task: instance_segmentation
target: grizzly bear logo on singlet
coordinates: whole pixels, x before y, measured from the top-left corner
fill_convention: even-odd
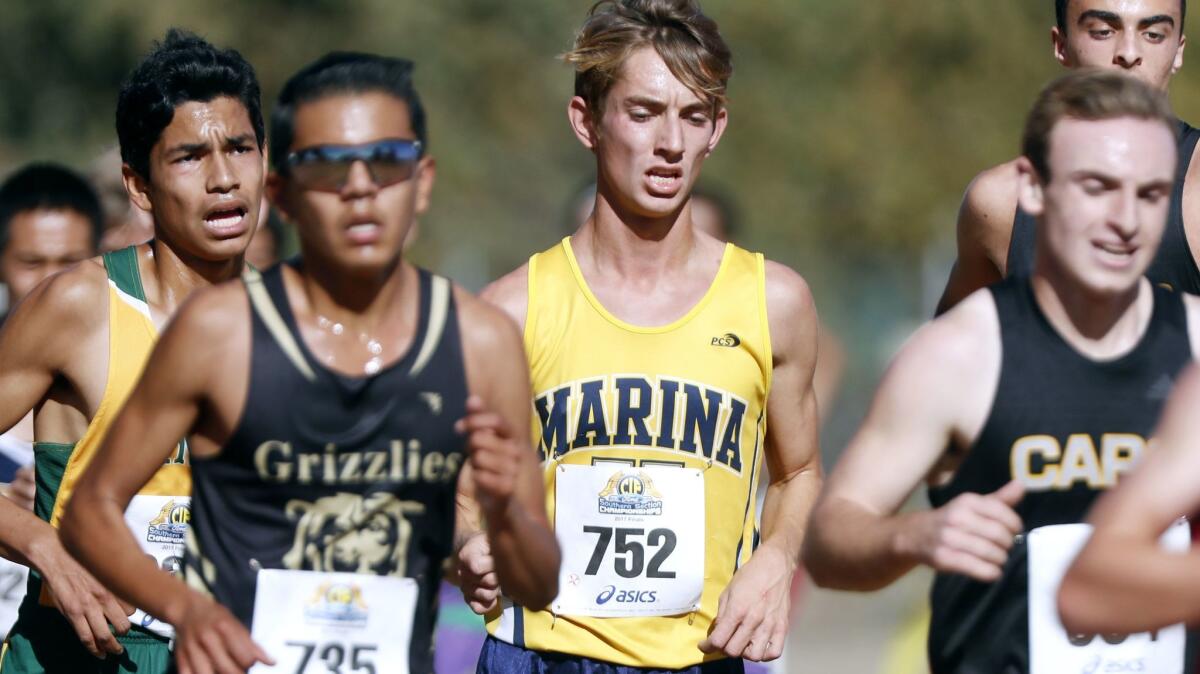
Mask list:
[[[290,500],[285,508],[288,518],[297,522],[292,547],[282,560],[286,569],[330,572],[345,572],[394,576],[405,576],[408,549],[412,534],[412,526],[406,517],[423,513],[426,507],[419,502],[399,500],[391,493],[376,493],[365,496],[349,493],[340,493],[314,501]]]

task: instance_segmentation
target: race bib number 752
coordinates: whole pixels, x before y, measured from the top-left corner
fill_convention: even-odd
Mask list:
[[[630,617],[686,614],[698,608],[703,588],[705,551],[705,513],[704,480],[700,470],[679,467],[649,466],[635,467],[616,464],[562,465],[556,467],[555,526],[563,556],[559,582],[560,593],[551,606],[556,614],[598,617]]]

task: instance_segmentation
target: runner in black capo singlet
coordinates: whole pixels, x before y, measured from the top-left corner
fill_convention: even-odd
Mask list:
[[[1153,285],[1145,276],[1167,220],[1175,159],[1175,123],[1164,98],[1141,82],[1117,74],[1095,71],[1070,74],[1045,89],[1027,120],[1021,162],[1021,206],[1038,217],[1036,265],[1030,277],[1013,277],[977,293],[918,333],[897,357],[881,385],[869,415],[836,467],[813,515],[805,552],[806,567],[819,585],[854,590],[880,589],[921,563],[938,572],[931,596],[930,670],[938,674],[1048,674],[1088,671],[1098,663],[1139,660],[1148,672],[1182,671],[1185,640],[1182,624],[1151,634],[1067,634],[1059,620],[1055,600],[1062,573],[1091,530],[1082,522],[1094,498],[1117,483],[1148,450],[1147,441],[1175,378],[1200,349],[1189,325],[1200,319],[1200,299]],[[899,514],[909,495],[926,479],[930,485],[931,510]],[[1175,527],[1169,544],[1187,547],[1187,530]]]
[[[271,201],[297,225],[304,259],[218,287],[189,304],[172,323],[79,491],[65,525],[73,548],[117,594],[144,600],[147,611],[178,627],[176,662],[180,672],[242,672],[256,662],[275,661],[284,672],[432,672],[437,584],[454,539],[457,493],[479,503],[499,583],[522,603],[542,607],[557,593],[558,548],[546,519],[540,476],[528,433],[529,380],[519,334],[499,311],[402,259],[404,236],[427,205],[436,167],[427,152],[423,111],[411,83],[410,62],[362,54],[331,54],[302,70],[284,88],[272,117]],[[166,437],[190,436],[196,476],[184,584],[146,563],[130,535],[121,533],[119,507],[146,476]]]

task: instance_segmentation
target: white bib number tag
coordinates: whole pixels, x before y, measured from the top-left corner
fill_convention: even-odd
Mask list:
[[[25,595],[26,586],[29,568],[0,557],[0,634],[7,634],[12,627],[16,620],[20,606]]]
[[[160,568],[177,576],[182,574],[186,534],[191,519],[190,496],[169,496],[135,495],[125,512],[125,520],[144,553],[153,558]],[[139,625],[155,633],[170,638],[174,636],[174,630],[172,626],[149,615],[138,609],[129,619],[132,624]]]
[[[1138,672],[1148,674],[1182,674],[1184,663],[1185,628],[1182,624],[1170,626],[1153,633],[1093,635],[1069,635],[1059,619],[1056,599],[1059,587],[1070,565],[1091,535],[1092,527],[1086,524],[1044,526],[1033,530],[1028,537],[1030,674],[1060,674],[1064,672],[1102,673],[1107,672]],[[1173,524],[1161,539],[1164,549],[1186,553],[1190,542],[1190,534],[1186,522]]]
[[[697,469],[655,466],[634,467],[615,464],[591,466],[561,465],[556,468],[556,532],[562,551],[558,596],[551,606],[556,614],[598,617],[634,617],[684,614],[698,609],[703,589],[705,550],[705,498],[703,474]]]
[[[408,674],[412,630],[419,593],[418,585],[414,579],[359,574],[269,569],[258,572],[251,636],[277,663],[273,668],[260,664],[251,669],[251,674],[315,674],[329,672],[349,674]]]

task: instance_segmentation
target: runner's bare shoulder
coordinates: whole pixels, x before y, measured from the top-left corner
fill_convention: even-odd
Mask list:
[[[470,355],[490,357],[510,354],[514,348],[523,353],[522,341],[516,325],[505,309],[495,304],[483,295],[476,296],[455,283],[454,296],[459,316],[463,343]]]
[[[4,341],[6,345],[23,342],[37,346],[37,351],[58,354],[65,364],[67,357],[79,351],[79,346],[100,331],[107,329],[108,304],[108,278],[101,258],[92,258],[81,262],[44,280],[12,310],[4,326]]]
[[[528,295],[529,287],[528,282],[529,266],[527,262],[514,270],[494,281],[483,289],[479,297],[504,311],[521,329],[524,325],[529,301]]]
[[[1014,159],[987,169],[978,174],[968,186],[960,209],[957,232],[961,250],[966,243],[983,250],[1000,272],[1004,273],[1018,201],[1019,181],[1018,160]]]

